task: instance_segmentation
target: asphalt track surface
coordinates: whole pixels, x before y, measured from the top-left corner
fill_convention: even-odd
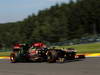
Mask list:
[[[6,59],[1,59],[0,62],[0,75],[100,75],[100,57],[90,57],[92,58],[87,58],[83,60],[77,61],[79,60],[73,61],[68,61],[64,63],[48,63],[44,62],[40,63],[10,63],[10,61]]]

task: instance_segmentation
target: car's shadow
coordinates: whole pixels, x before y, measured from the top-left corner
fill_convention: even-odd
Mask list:
[[[62,64],[66,63],[75,62],[84,61],[84,59],[74,59],[72,60],[66,60],[63,62],[58,62],[60,61],[56,62],[52,62],[42,61],[43,62],[37,61],[25,61],[15,62],[18,63],[46,63],[51,64],[49,63],[54,64],[52,63]],[[11,61],[10,63],[12,63]]]

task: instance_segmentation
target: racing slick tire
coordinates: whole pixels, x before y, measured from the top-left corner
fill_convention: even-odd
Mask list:
[[[52,50],[48,52],[47,55],[47,62],[50,63],[56,62],[57,56],[56,52],[57,53],[55,50]]]
[[[16,63],[17,62],[17,58],[16,54],[12,54],[11,53],[10,58],[11,63]]]
[[[47,58],[47,62],[50,63],[56,62],[56,59],[51,56],[48,56]]]

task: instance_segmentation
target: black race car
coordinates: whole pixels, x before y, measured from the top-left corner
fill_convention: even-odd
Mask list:
[[[27,44],[18,44],[14,46],[13,50],[10,55],[10,58],[11,62],[15,63],[16,62],[26,61],[24,62],[28,61],[32,61],[32,62],[36,61],[40,61],[43,62],[41,61],[54,62],[63,62],[67,60],[81,59],[85,58],[85,55],[78,55],[76,54],[76,50],[73,48],[69,48],[65,50],[61,49],[55,49],[51,48],[51,49],[41,47],[33,46],[35,45],[31,46],[30,46]]]

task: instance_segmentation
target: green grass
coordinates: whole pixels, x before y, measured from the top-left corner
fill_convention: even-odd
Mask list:
[[[0,56],[9,56],[10,54],[10,52],[0,52]]]
[[[89,44],[82,44],[69,46],[55,46],[58,48],[75,48],[76,49],[78,53],[100,53],[100,43],[93,43]]]

